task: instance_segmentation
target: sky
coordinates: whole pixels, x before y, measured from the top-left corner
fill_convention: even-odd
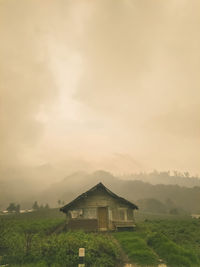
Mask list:
[[[126,173],[156,170],[169,170],[188,171],[193,175],[200,174],[200,81],[199,77],[200,61],[200,14],[200,0],[153,0],[75,0],[0,0],[0,173],[44,166],[51,171],[53,167],[55,178],[71,171],[104,169],[117,173]]]

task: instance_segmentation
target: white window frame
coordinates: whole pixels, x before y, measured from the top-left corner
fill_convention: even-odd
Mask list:
[[[83,214],[83,210],[81,209],[73,209],[75,210],[70,210],[71,217],[72,219],[76,219],[80,218]]]

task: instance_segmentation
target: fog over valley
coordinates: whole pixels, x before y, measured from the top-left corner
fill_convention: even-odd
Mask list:
[[[171,199],[176,207],[190,211],[197,211],[199,207],[191,206],[196,200],[191,198],[198,195],[200,167],[200,81],[199,77],[200,61],[200,37],[199,32],[200,18],[199,14],[200,4],[198,0],[187,1],[183,0],[154,1],[136,0],[117,1],[113,0],[82,1],[60,0],[37,1],[33,0],[0,0],[0,185],[0,210],[4,209],[11,202],[16,202],[27,208],[36,200],[43,204],[48,203],[55,208],[58,200],[69,201],[101,180],[112,189],[132,201],[153,198],[165,204],[167,198]],[[182,194],[191,199],[182,205]]]

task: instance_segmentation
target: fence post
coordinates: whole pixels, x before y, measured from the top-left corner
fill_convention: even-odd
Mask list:
[[[79,248],[79,262],[78,267],[85,267],[85,248]]]

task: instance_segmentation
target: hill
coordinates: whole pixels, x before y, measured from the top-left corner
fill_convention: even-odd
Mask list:
[[[11,201],[21,203],[23,208],[30,208],[34,200],[36,200],[42,204],[48,203],[52,207],[58,207],[58,201],[63,204],[70,201],[93,186],[101,181],[107,187],[112,191],[119,195],[139,204],[139,206],[147,210],[152,207],[154,209],[159,209],[167,212],[171,209],[176,208],[191,213],[200,213],[200,186],[188,187],[175,184],[153,184],[139,180],[129,180],[121,179],[108,172],[102,171],[98,171],[89,174],[85,172],[77,172],[67,176],[61,181],[51,184],[43,190],[39,189],[30,185],[33,185],[27,181],[17,179],[13,184],[9,181],[7,184],[5,179],[2,187],[1,188],[1,197],[0,201],[1,209],[6,207]],[[186,177],[183,179],[192,179]]]
[[[196,213],[200,212],[200,187],[184,187],[177,185],[167,185],[161,184],[153,185],[149,183],[137,180],[123,180],[118,178],[107,172],[103,171],[98,171],[91,174],[83,173],[76,173],[72,175],[66,177],[58,183],[52,185],[43,193],[43,197],[50,202],[55,202],[59,196],[59,198],[66,203],[70,201],[76,197],[80,194],[96,184],[100,181],[113,191],[121,196],[126,198],[134,202],[138,202],[138,200],[147,199],[155,199],[161,202],[169,208],[176,208],[176,207],[191,213]]]

